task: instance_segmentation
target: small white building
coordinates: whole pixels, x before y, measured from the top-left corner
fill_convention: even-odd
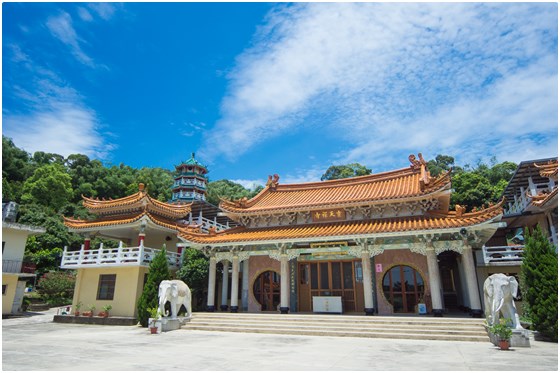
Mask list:
[[[21,308],[26,282],[31,278],[35,278],[34,267],[29,267],[23,261],[25,247],[28,237],[32,235],[46,233],[44,228],[15,223],[15,219],[17,212],[17,205],[13,202],[3,204],[2,225],[2,314],[16,314],[21,312]]]

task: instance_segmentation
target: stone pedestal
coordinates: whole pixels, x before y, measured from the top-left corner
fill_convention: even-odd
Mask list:
[[[166,332],[180,329],[186,322],[190,321],[190,318],[181,318],[173,319],[167,318],[163,318],[156,322],[156,324],[161,322],[161,330],[162,332]],[[158,334],[160,331],[158,327],[158,329]]]
[[[512,329],[512,335],[510,339],[510,347],[530,347],[530,341],[531,331],[524,329]],[[488,331],[488,327],[487,329],[490,340],[494,345],[498,346],[498,339],[495,335]]]

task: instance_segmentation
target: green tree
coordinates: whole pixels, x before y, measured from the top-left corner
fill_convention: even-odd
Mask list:
[[[451,156],[438,154],[434,160],[429,160],[427,163],[427,167],[431,175],[435,177],[440,175],[440,174],[449,170],[454,166],[454,157]]]
[[[221,180],[208,183],[207,194],[207,202],[208,202],[217,206],[220,202],[220,198],[224,198],[232,200],[236,200],[244,197],[249,198],[251,197],[251,191],[245,188],[240,184],[233,182],[229,180],[225,179]]]
[[[558,257],[554,247],[542,232],[538,225],[531,233],[528,228],[525,231],[525,245],[522,268],[522,285],[524,308],[526,316],[530,319],[535,330],[539,331],[542,335],[555,341],[558,341]]]
[[[358,176],[362,176],[371,174],[372,170],[358,163],[350,163],[352,164],[333,166],[335,165],[330,166],[322,176],[321,181],[347,178]]]
[[[22,203],[34,203],[52,208],[55,213],[70,200],[73,194],[71,182],[71,178],[66,172],[63,166],[57,163],[53,163],[42,166],[36,170],[31,177],[27,179],[23,185],[23,193],[21,199]]]
[[[12,140],[2,135],[2,200],[6,202],[11,201],[20,202],[22,186],[26,179],[32,174],[33,168],[30,162],[30,157],[28,153],[23,150],[16,147]]]
[[[150,265],[147,280],[137,304],[138,320],[142,326],[147,327],[150,316],[148,309],[158,307],[158,297],[159,285],[162,281],[171,279],[168,264],[166,251],[164,247],[159,253],[155,255]]]
[[[135,179],[133,183],[128,186],[127,193],[129,195],[138,192],[138,183],[144,183],[150,196],[160,201],[165,202],[169,201],[171,198],[171,186],[173,183],[173,178],[170,171],[160,168],[152,168],[144,167],[136,172]]]
[[[177,278],[185,282],[189,287],[193,295],[193,300],[197,301],[193,305],[193,309],[199,311],[204,310],[204,292],[208,284],[208,280],[209,262],[205,255],[201,251],[191,248],[185,248],[183,255],[183,260],[181,268],[177,273]]]
[[[76,277],[74,271],[53,271],[42,275],[37,284],[37,291],[47,303],[54,306],[58,306],[70,304],[73,296]]]

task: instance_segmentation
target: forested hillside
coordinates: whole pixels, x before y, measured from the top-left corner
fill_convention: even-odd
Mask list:
[[[2,198],[4,202],[14,201],[20,204],[18,222],[47,228],[45,234],[31,237],[26,247],[26,260],[36,262],[39,274],[58,268],[63,246],[78,248],[84,240],[77,235],[69,233],[62,223],[62,215],[86,219],[89,215],[81,203],[83,196],[111,199],[119,198],[135,193],[138,189],[138,183],[144,183],[150,195],[161,201],[167,201],[171,198],[172,170],[158,168],[146,168],[136,169],[126,165],[107,165],[81,154],[73,154],[67,157],[52,153],[36,152],[32,155],[17,147],[10,138],[2,137]],[[452,169],[453,189],[451,205],[464,204],[469,212],[473,207],[479,207],[498,200],[516,168],[516,164],[509,162],[485,164],[455,166],[453,156],[439,155],[427,163],[433,177]],[[250,190],[229,180],[219,180],[209,182],[207,200],[217,205],[221,197],[235,199],[255,196],[263,187]],[[371,169],[355,163],[350,165],[330,166],[321,179],[326,180],[371,174]],[[96,237],[91,244],[95,247],[102,241],[112,244]]]

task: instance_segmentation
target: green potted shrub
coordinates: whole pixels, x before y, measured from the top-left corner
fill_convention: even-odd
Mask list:
[[[109,312],[112,308],[112,306],[110,305],[105,305],[102,312],[100,312],[99,316],[102,317],[107,318],[109,316]]]
[[[510,319],[500,318],[499,322],[489,327],[489,331],[496,336],[498,341],[498,345],[501,350],[505,350],[509,349],[510,343],[510,339],[512,335],[512,329],[509,327]]]
[[[78,302],[74,307],[74,316],[80,316],[80,308],[82,308],[82,302]]]
[[[158,328],[156,324],[157,322],[161,317],[162,316],[160,311],[159,311],[158,307],[147,308],[150,316],[149,323],[150,333],[153,334],[157,334],[157,332]]]
[[[85,312],[84,311],[83,316],[92,317],[94,314],[96,308],[95,305],[91,304],[88,306],[88,310],[90,310]]]

